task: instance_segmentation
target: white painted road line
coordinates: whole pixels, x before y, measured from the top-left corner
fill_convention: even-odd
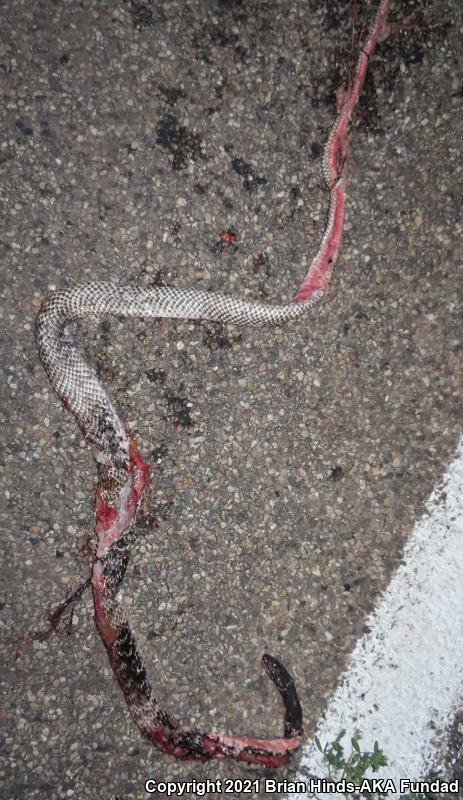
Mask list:
[[[405,548],[403,562],[367,623],[371,632],[359,641],[351,657],[347,670],[315,732],[323,745],[333,740],[344,727],[347,732],[344,740],[347,745],[357,729],[361,731],[361,750],[372,750],[376,739],[389,760],[389,765],[374,775],[393,779],[398,788],[400,778],[423,779],[430,769],[439,765],[446,753],[449,729],[455,714],[463,705],[463,439],[455,460],[429,499],[425,515],[417,524]],[[307,782],[309,772],[319,777],[327,777],[327,768],[314,745],[310,743],[303,754],[298,780]],[[312,795],[290,792],[288,797],[306,799]],[[319,795],[333,800],[337,795]]]

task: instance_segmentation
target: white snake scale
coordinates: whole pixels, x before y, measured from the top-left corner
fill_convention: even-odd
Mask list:
[[[147,479],[148,471],[97,376],[76,348],[66,325],[81,317],[113,315],[140,317],[211,320],[238,325],[275,324],[302,316],[311,304],[327,287],[337,257],[343,225],[346,167],[349,145],[347,126],[358,101],[370,57],[376,45],[386,33],[386,17],[389,0],[381,0],[366,41],[362,46],[353,80],[324,149],[323,172],[330,195],[328,220],[319,250],[292,304],[272,306],[249,302],[221,294],[164,287],[135,288],[104,282],[81,284],[55,293],[43,303],[36,322],[36,338],[41,360],[52,387],[76,419],[87,442],[93,447],[98,469],[98,483],[96,491],[96,522],[97,544],[91,579],[94,601],[96,626],[106,648],[111,665],[134,720],[142,732],[158,748],[177,757],[203,759],[227,757],[273,767],[282,766],[302,741],[302,713],[292,677],[277,660],[267,655],[262,659],[265,669],[281,694],[285,707],[284,737],[275,739],[261,739],[232,735],[183,731],[173,719],[160,708],[154,697],[123,607],[117,596],[127,567],[137,514]]]

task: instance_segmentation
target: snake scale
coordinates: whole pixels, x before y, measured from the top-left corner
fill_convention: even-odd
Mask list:
[[[225,757],[271,767],[282,766],[300,745],[302,738],[302,713],[293,678],[274,657],[263,655],[263,666],[282,697],[285,709],[284,731],[282,738],[266,739],[212,732],[184,731],[157,703],[124,609],[118,595],[127,567],[135,532],[136,517],[148,478],[148,470],[93,369],[85,361],[75,346],[67,327],[73,320],[90,316],[120,315],[126,317],[143,317],[212,320],[239,325],[254,325],[280,323],[303,316],[310,305],[327,290],[337,256],[342,232],[346,194],[345,188],[349,147],[348,124],[359,98],[370,57],[376,45],[387,33],[386,16],[390,0],[381,0],[366,39],[361,48],[355,72],[325,146],[322,160],[323,174],[329,193],[328,219],[319,250],[292,303],[273,306],[249,302],[221,294],[165,287],[134,288],[107,282],[93,282],[58,291],[42,303],[36,322],[36,337],[40,358],[51,385],[67,409],[74,415],[87,442],[93,448],[98,470],[95,507],[97,540],[91,576],[96,627],[106,649],[111,666],[135,722],[143,734],[159,749],[176,757],[202,760]]]

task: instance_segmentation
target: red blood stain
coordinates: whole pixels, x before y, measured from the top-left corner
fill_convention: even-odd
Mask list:
[[[114,523],[117,517],[117,510],[114,508],[106,504],[101,495],[99,490],[97,490],[96,495],[95,509],[96,511],[96,524],[95,531],[98,533],[108,530]]]
[[[223,230],[220,234],[220,240],[223,242],[230,243],[235,242],[237,238],[236,233],[235,233],[230,229],[226,230]]]

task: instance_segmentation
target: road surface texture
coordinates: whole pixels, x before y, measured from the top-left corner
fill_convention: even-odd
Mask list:
[[[353,136],[345,236],[331,291],[303,320],[285,327],[244,330],[189,323],[110,320],[82,323],[75,332],[153,470],[138,524],[139,533],[123,593],[159,701],[186,726],[279,736],[283,717],[278,697],[259,665],[265,650],[281,658],[296,677],[310,737],[378,597],[401,560],[402,548],[432,489],[452,459],[461,429],[462,359],[461,234],[462,9],[457,0],[395,0],[389,18],[411,27],[393,32],[374,57]],[[344,0],[189,1],[10,0],[1,4],[1,226],[4,455],[2,498],[1,618],[3,639],[45,627],[47,612],[89,574],[96,467],[75,423],[51,391],[37,356],[32,325],[42,299],[55,289],[94,279],[212,289],[272,302],[291,298],[316,251],[326,216],[327,197],[320,170],[320,153],[334,115],[335,95],[353,63],[352,34],[361,34],[376,3]],[[150,748],[133,725],[94,627],[91,595],[86,592],[69,626],[47,640],[3,646],[1,795],[9,800],[145,798],[144,781],[255,777],[263,772],[240,764],[178,762]],[[298,758],[280,777],[295,776]]]

